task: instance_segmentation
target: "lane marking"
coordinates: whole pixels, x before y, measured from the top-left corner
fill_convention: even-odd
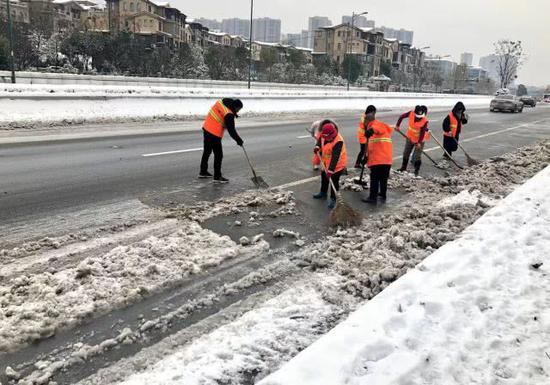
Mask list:
[[[543,122],[550,119],[548,118],[535,121],[504,129],[485,134],[479,135],[474,137],[460,140],[462,142],[469,142],[478,139],[496,135],[502,133],[514,130]],[[318,180],[321,176],[315,176],[281,185],[275,187],[273,188],[286,189],[304,184]],[[426,152],[430,152],[442,149],[438,146],[434,146],[424,150]],[[402,159],[402,155],[393,158],[394,162],[396,160]]]
[[[298,136],[297,139],[303,139],[310,138],[313,136],[309,135],[304,135],[302,136]]]
[[[202,146],[201,148],[196,148],[181,150],[170,151],[157,153],[146,154],[142,154],[142,157],[154,157],[159,156],[176,154],[192,152],[201,151],[203,150]]]

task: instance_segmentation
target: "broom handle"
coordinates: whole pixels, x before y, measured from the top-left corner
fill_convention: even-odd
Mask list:
[[[424,155],[437,166],[438,164],[433,158],[426,153],[426,151],[422,150],[421,151],[423,155]],[[400,134],[407,140],[409,140],[409,139],[404,133],[399,130],[394,130],[396,131]]]
[[[320,162],[322,170],[325,174],[333,191],[334,191],[335,195],[339,196],[339,192],[337,191],[333,182],[331,178],[328,178],[327,174],[326,176],[326,170],[325,166],[323,162],[323,160],[321,157],[321,162]]]
[[[464,153],[468,158],[472,158],[471,157],[464,148],[454,136],[453,138],[457,145]]]
[[[436,143],[443,149],[445,153],[449,158],[455,165],[457,167],[460,169],[463,169],[463,167],[458,164],[452,157],[444,147],[439,141],[436,137],[435,135],[432,135],[433,138]]]

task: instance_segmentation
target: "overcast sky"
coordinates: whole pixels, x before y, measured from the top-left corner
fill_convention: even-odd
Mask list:
[[[369,12],[368,18],[375,20],[377,26],[411,29],[415,32],[414,42],[417,47],[430,46],[428,53],[445,55],[450,53],[457,62],[462,52],[470,52],[474,54],[474,64],[478,65],[479,57],[493,52],[493,43],[502,37],[522,41],[528,57],[526,62],[519,74],[519,81],[529,85],[543,85],[550,84],[550,0],[352,0],[255,0],[255,17],[269,17],[282,19],[282,33],[297,32],[307,28],[307,20],[309,16],[327,16],[335,23],[340,23],[342,15],[365,11]],[[209,0],[201,1],[171,0],[172,5],[177,6],[190,18],[202,17],[219,19],[234,17],[249,18],[250,0]]]

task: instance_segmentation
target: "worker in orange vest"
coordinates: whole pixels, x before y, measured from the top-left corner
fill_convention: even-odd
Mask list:
[[[368,154],[367,165],[370,170],[370,193],[368,197],[362,199],[365,203],[376,204],[379,196],[384,203],[386,201],[387,193],[387,185],[391,168],[393,161],[392,127],[376,119],[376,109],[374,105],[369,105],[366,110],[365,117],[366,129],[365,134],[368,140],[367,148]]]
[[[325,120],[320,120],[313,122],[311,127],[309,131],[314,139],[316,143],[317,143],[321,135],[321,127],[328,123],[332,123],[335,127],[338,132],[338,127],[335,122],[330,119],[323,119]],[[321,158],[319,157],[318,153],[314,153],[312,160],[313,170],[318,170],[321,162]]]
[[[244,142],[238,134],[235,128],[235,120],[238,116],[239,111],[243,108],[242,100],[229,98],[225,98],[217,101],[211,108],[203,123],[203,130],[204,146],[199,175],[199,179],[213,178],[215,183],[226,183],[230,181],[222,176],[221,169],[223,156],[222,139],[226,130],[239,146],[242,146]],[[214,151],[214,176],[208,172],[208,164],[210,156]]]
[[[339,181],[347,166],[347,151],[343,137],[339,133],[335,124],[329,122],[322,125],[321,135],[313,152],[319,154],[323,163],[324,169],[321,176],[321,188],[319,193],[313,196],[314,199],[326,199],[330,185],[329,179],[331,179],[337,192],[339,189]],[[328,205],[328,209],[333,209],[336,204],[336,193],[331,187],[331,198]]]
[[[418,176],[421,165],[422,152],[425,144],[430,138],[427,115],[428,110],[426,106],[417,105],[414,111],[410,111],[400,116],[396,125],[395,129],[399,131],[402,121],[406,118],[408,118],[408,127],[406,133],[407,140],[404,148],[402,166],[398,171],[404,172],[407,168],[411,152],[413,152],[412,160],[415,176]]]
[[[360,145],[360,151],[357,157],[354,168],[361,169],[365,161],[365,154],[367,143],[367,138],[365,134],[366,129],[365,126],[365,112],[361,118],[358,125],[357,134],[357,139]]]
[[[445,118],[442,124],[444,133],[444,138],[443,145],[448,154],[450,155],[458,149],[458,143],[463,125],[468,124],[468,115],[465,113],[466,109],[462,102],[457,102],[450,114]],[[448,158],[447,154],[445,153],[443,158]]]

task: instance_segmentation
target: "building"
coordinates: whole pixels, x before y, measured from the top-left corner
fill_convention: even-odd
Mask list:
[[[288,33],[290,34],[286,34],[283,38],[283,44],[285,44],[293,46],[300,47],[304,46],[302,39],[302,33]]]
[[[175,48],[186,42],[188,38],[185,28],[186,22],[186,15],[166,2],[162,3],[149,0],[137,0],[133,1],[123,0],[107,0],[110,29],[113,32],[127,31],[139,36],[146,44],[157,46],[166,46],[170,48]]]
[[[437,58],[430,58],[425,59],[425,64],[427,69],[435,73],[437,73],[444,79],[448,79],[452,77],[455,72],[457,67],[457,63],[450,60],[441,59]]]
[[[499,65],[499,59],[498,55],[492,54],[480,58],[479,62],[479,66],[486,70],[488,74],[488,77],[500,84]]]
[[[464,52],[466,53],[462,53],[460,59],[460,64],[465,64],[468,66],[472,66],[473,62],[473,55],[472,53],[468,53]]]
[[[27,24],[30,23],[30,19],[28,3],[17,0],[9,0],[10,4],[10,8],[11,18],[14,23],[23,23]],[[7,5],[5,1],[0,1],[0,18],[3,20],[7,20]]]
[[[468,78],[470,82],[475,82],[480,83],[485,82],[489,79],[488,72],[488,71],[481,67],[472,66],[468,66]]]
[[[188,44],[199,46],[204,48],[208,45],[209,39],[209,29],[205,26],[193,20],[188,20],[188,24],[186,26],[186,40]]]
[[[250,20],[235,18],[228,19],[223,19],[221,23],[221,31],[227,33],[231,35],[236,35],[245,37],[249,39],[250,33]]]
[[[368,20],[366,16],[355,16],[353,22],[354,25],[359,27],[362,28],[375,28],[375,21],[373,20]],[[352,16],[342,16],[342,24],[351,24],[352,22]]]
[[[385,38],[393,38],[398,40],[399,42],[411,45],[412,47],[413,43],[414,32],[403,29],[399,29],[399,30],[383,26],[377,29],[382,32]]]
[[[271,43],[280,43],[281,39],[281,20],[266,17],[262,18],[253,19],[253,40]]]
[[[308,30],[302,30],[302,46],[312,49],[314,48],[314,41],[315,31],[320,28],[325,27],[332,25],[332,21],[328,17],[320,16],[312,16],[314,17],[309,17],[308,22]]]
[[[194,22],[199,23],[211,30],[221,31],[221,29],[222,23],[218,21],[213,19],[199,18],[194,20]]]
[[[221,32],[209,31],[208,35],[209,45],[219,45],[228,47],[232,45],[231,35]]]

